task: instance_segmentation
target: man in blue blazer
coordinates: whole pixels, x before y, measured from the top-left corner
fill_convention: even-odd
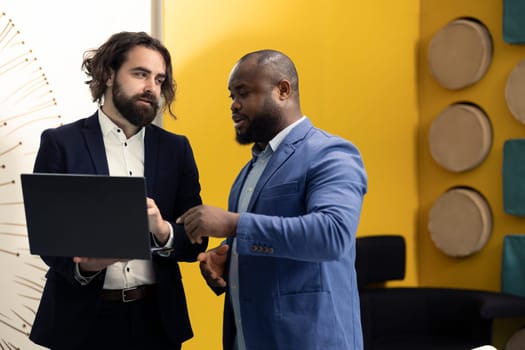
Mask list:
[[[180,349],[183,342],[193,336],[188,313],[178,261],[195,261],[198,254],[206,250],[207,240],[194,244],[188,239],[183,227],[174,223],[176,217],[192,207],[201,203],[198,173],[192,150],[186,137],[170,133],[150,123],[158,113],[163,98],[164,106],[169,106],[174,99],[175,89],[169,52],[159,41],[144,33],[121,32],[114,35],[103,45],[86,56],[82,65],[90,79],[89,84],[94,100],[100,103],[100,109],[90,117],[42,133],[40,146],[34,168],[35,172],[109,175],[116,176],[144,176],[146,180],[148,217],[152,245],[169,248],[147,260],[98,259],[87,257],[41,257],[49,267],[46,283],[30,337],[35,343],[54,349]]]
[[[228,85],[232,101],[231,108],[237,141],[242,144],[254,143],[252,150],[253,158],[241,171],[233,184],[228,203],[229,211],[204,205],[190,209],[176,221],[183,224],[190,239],[196,243],[209,236],[227,238],[221,246],[199,255],[202,274],[217,294],[226,291],[223,327],[223,346],[225,350],[359,350],[363,349],[359,301],[354,263],[356,234],[363,198],[367,190],[367,178],[359,151],[351,143],[314,127],[308,118],[304,117],[300,108],[297,71],[291,60],[279,51],[263,50],[244,55],[232,70]]]

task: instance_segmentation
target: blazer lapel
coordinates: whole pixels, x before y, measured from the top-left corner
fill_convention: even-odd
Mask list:
[[[152,196],[154,187],[155,173],[157,168],[159,152],[159,133],[157,127],[151,125],[146,127],[145,131],[144,142],[145,153],[144,164],[144,174],[146,182],[147,192],[148,196]]]
[[[308,119],[304,120],[298,125],[287,135],[271,158],[267,166],[263,172],[254,190],[248,206],[247,211],[252,211],[254,205],[263,188],[273,175],[286,161],[295,151],[298,143],[305,139],[307,132],[313,127],[311,123]]]
[[[230,211],[236,212],[238,209],[238,201],[242,187],[245,181],[246,177],[248,173],[251,168],[251,161],[244,166],[234,182],[230,191],[229,200],[228,206]]]
[[[86,119],[83,130],[82,130],[86,143],[88,149],[92,159],[95,169],[95,173],[103,175],[109,175],[109,171],[108,166],[104,143],[103,140],[102,133],[98,119],[98,112]]]

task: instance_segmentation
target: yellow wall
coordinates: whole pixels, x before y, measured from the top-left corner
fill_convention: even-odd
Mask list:
[[[506,139],[523,137],[525,133],[525,126],[512,117],[505,103],[504,90],[507,77],[515,64],[525,57],[525,47],[505,43],[502,38],[502,0],[421,0],[421,39],[419,53],[420,129],[419,150],[420,215],[419,235],[419,281],[421,285],[449,286],[499,291],[500,287],[501,254],[503,236],[509,233],[525,232],[525,221],[521,218],[513,217],[503,212],[501,171],[503,143]],[[482,21],[492,34],[494,50],[493,60],[486,75],[476,84],[461,90],[451,91],[441,87],[431,75],[428,67],[427,52],[429,43],[433,35],[450,21],[463,16],[474,17]],[[492,209],[494,225],[492,235],[486,246],[477,254],[461,259],[449,257],[437,250],[431,241],[427,228],[428,213],[434,201],[447,189],[459,185],[471,186],[480,191],[487,199]],[[447,105],[457,101],[470,101],[476,103],[487,113],[493,128],[493,145],[486,160],[477,168],[460,174],[449,172],[439,167],[431,158],[428,143],[428,131],[433,120]]]
[[[408,245],[408,266],[406,284],[417,284],[415,245],[417,210],[417,179],[416,154],[417,120],[416,70],[419,0],[405,0],[402,7],[397,1],[381,0],[372,2],[357,0],[320,1],[312,0],[226,0],[222,1],[202,0],[164,1],[165,41],[174,58],[175,76],[179,86],[175,108],[179,120],[164,119],[167,129],[188,135],[194,149],[201,175],[202,193],[205,203],[225,207],[230,186],[239,169],[250,157],[249,148],[236,145],[230,116],[227,83],[228,75],[236,60],[249,51],[265,48],[281,49],[294,60],[299,72],[303,112],[318,126],[353,141],[361,150],[369,176],[370,191],[366,197],[358,235],[397,233],[405,235]],[[184,345],[184,349],[220,349],[223,297],[216,297],[203,282],[196,264],[185,264],[182,268],[195,337]]]

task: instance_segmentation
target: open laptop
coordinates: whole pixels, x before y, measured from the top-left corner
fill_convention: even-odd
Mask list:
[[[126,177],[95,175],[57,174],[35,173],[33,174],[21,174],[21,180],[30,250],[31,254],[45,256],[86,257],[136,259],[151,259],[150,236],[148,226],[145,179],[141,177]]]

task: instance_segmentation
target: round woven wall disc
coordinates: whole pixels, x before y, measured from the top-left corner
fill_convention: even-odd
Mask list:
[[[522,60],[514,67],[509,76],[506,83],[505,94],[506,102],[509,109],[513,116],[519,121],[525,124],[525,60]]]
[[[429,45],[428,54],[429,65],[431,73],[441,86],[453,90],[460,89],[476,83],[484,76],[488,69],[492,60],[492,40],[489,32],[485,26],[480,23],[473,20],[463,19],[458,19],[449,23],[438,31],[432,38]]]
[[[489,239],[492,231],[492,216],[489,205],[482,196],[475,191],[468,189],[462,189],[458,188],[447,191],[438,198],[430,210],[428,222],[428,228],[433,242],[437,248],[447,255],[454,257],[465,257],[474,254],[483,248]]]
[[[472,105],[459,103],[451,105],[444,109],[434,120],[431,125],[429,133],[429,146],[432,157],[436,163],[447,170],[454,172],[460,172],[470,170],[476,167],[486,159],[492,145],[492,130],[490,122],[485,113],[479,108]]]
[[[525,349],[525,328],[522,328],[516,332],[510,337],[505,346],[504,350],[518,350]]]

